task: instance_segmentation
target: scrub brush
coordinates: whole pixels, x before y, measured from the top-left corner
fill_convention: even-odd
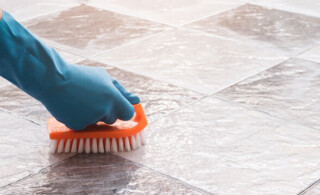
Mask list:
[[[47,127],[50,139],[50,152],[53,153],[88,153],[121,152],[134,150],[146,144],[146,139],[143,130],[147,125],[147,121],[141,104],[133,105],[135,110],[135,115],[131,121],[122,121],[118,120],[112,125],[108,125],[102,122],[98,122],[96,125],[91,125],[84,130],[80,131],[74,131],[68,128],[63,124],[53,118],[49,118],[47,122]]]

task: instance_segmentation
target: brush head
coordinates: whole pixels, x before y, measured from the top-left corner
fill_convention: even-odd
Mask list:
[[[84,152],[88,153],[93,152],[93,153],[116,152],[129,151],[134,150],[140,147],[146,143],[144,132],[142,131],[147,125],[147,120],[143,110],[141,104],[136,104],[138,105],[133,105],[135,110],[135,115],[132,120],[128,121],[122,121],[118,120],[112,125],[108,125],[102,122],[96,123],[98,124],[88,126],[87,128],[81,131],[75,131],[70,129],[60,122],[53,118],[49,118],[47,122],[47,126],[51,142],[50,145],[50,149],[51,153],[63,153],[61,152],[70,153],[68,152],[76,153],[80,153]]]

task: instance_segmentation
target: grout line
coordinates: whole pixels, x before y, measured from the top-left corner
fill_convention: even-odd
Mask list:
[[[305,194],[316,186],[320,183],[320,179],[317,180],[309,185],[309,186],[304,189],[297,194],[299,195],[304,195]]]

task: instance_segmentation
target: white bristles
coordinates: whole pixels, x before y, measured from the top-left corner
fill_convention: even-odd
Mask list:
[[[99,138],[99,151],[100,153],[104,153],[104,149],[103,138]]]
[[[136,134],[136,140],[138,148],[140,148],[142,145],[140,137],[140,133]]]
[[[118,150],[116,138],[112,138],[111,151],[115,153],[119,151]]]
[[[82,153],[83,152],[84,144],[84,139],[81,138],[79,144],[78,149],[78,153]]]
[[[98,140],[94,139],[92,141],[92,151],[93,153],[97,153],[98,151],[97,141]]]
[[[55,153],[57,146],[57,140],[51,140],[50,143],[50,151],[51,153]]]
[[[125,147],[126,151],[130,151],[131,150],[130,145],[129,138],[127,137],[125,137]]]
[[[90,153],[90,138],[86,138],[85,145],[85,151],[86,153]]]
[[[137,147],[137,145],[135,137],[132,135],[131,138],[131,146],[132,150],[135,150]]]
[[[59,141],[58,150],[57,148],[57,153],[61,153],[63,151],[64,145],[64,139],[62,139]]]
[[[110,152],[111,151],[110,146],[110,138],[106,138],[105,148],[105,152]]]
[[[123,139],[121,138],[118,139],[119,143],[119,152],[123,152],[124,150],[124,148]]]
[[[64,149],[65,154],[66,153],[69,153],[70,152],[70,148],[71,142],[70,144],[71,140],[69,139],[67,139]]]
[[[92,152],[93,153],[102,153],[115,152],[113,153],[119,152],[135,150],[146,144],[146,138],[143,130],[135,135],[132,135],[128,137],[118,138],[90,138],[70,139],[50,140],[50,152],[53,153],[63,153],[61,152],[68,153],[84,153],[82,152],[88,153]]]
[[[72,143],[71,152],[72,153],[76,153],[77,151],[77,139],[73,139]]]

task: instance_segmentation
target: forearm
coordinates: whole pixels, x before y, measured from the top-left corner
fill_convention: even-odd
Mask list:
[[[48,47],[42,43],[30,33],[12,17],[3,10],[0,22],[0,76],[2,76],[35,98],[40,96],[58,80],[66,80],[68,70],[67,65],[54,49]]]

